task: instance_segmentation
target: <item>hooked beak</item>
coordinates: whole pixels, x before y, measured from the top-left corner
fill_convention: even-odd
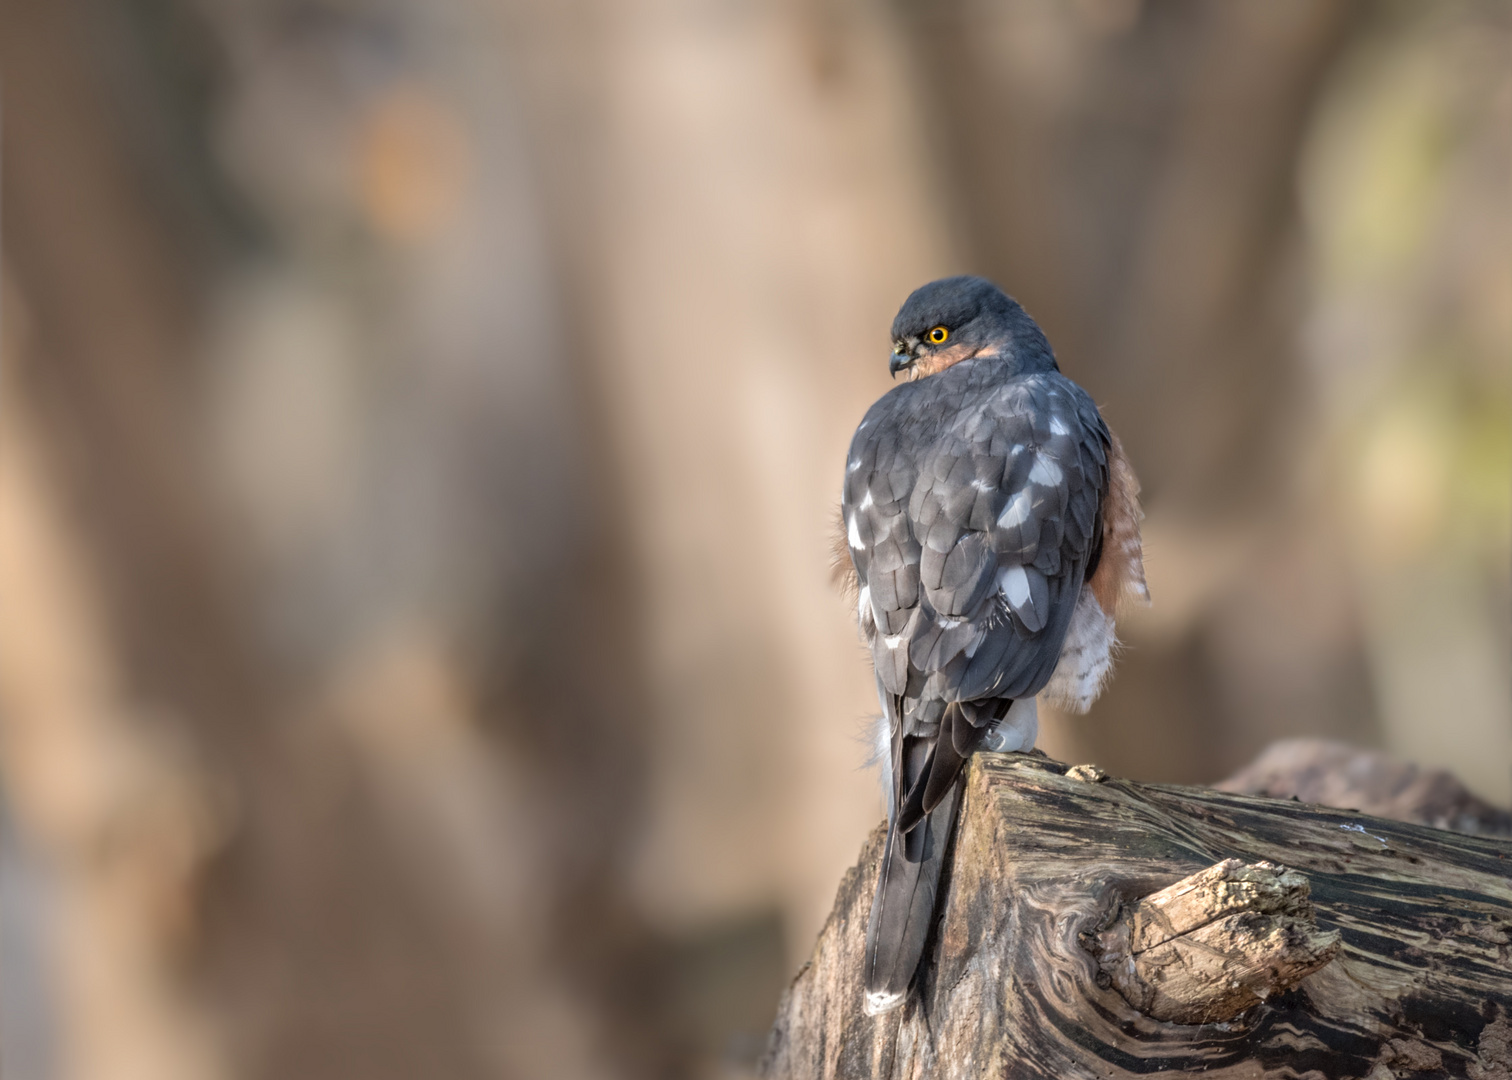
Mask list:
[[[916,346],[911,342],[906,346],[901,344],[895,348],[891,355],[889,365],[889,372],[895,378],[899,372],[911,369],[916,362],[917,358],[915,354]]]

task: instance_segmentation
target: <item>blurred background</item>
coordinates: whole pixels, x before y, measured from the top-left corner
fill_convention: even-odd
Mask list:
[[[7,1080],[747,1077],[783,986],[808,952],[842,874],[883,809],[862,736],[876,702],[848,607],[829,584],[830,538],[846,444],[865,407],[887,389],[888,325],[909,289],[946,272],[986,273],[1026,305],[1121,436],[1144,484],[1151,607],[1128,622],[1119,677],[1088,717],[1045,717],[1042,747],[1141,780],[1212,783],[1283,735],[1323,734],[1451,769],[1485,799],[1512,801],[1512,3],[1244,0],[9,0],[0,8],[3,126],[3,360],[0,401],[0,1062]]]

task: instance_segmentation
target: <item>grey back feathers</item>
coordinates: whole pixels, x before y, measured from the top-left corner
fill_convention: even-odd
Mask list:
[[[923,724],[937,723],[947,702],[1031,696],[1044,686],[1053,671],[1098,534],[1098,511],[1108,480],[1106,428],[1087,394],[1056,371],[1005,377],[1002,359],[976,358],[893,390],[869,411],[851,446],[841,510],[861,589],[859,614],[884,691],[904,698],[908,716]]]

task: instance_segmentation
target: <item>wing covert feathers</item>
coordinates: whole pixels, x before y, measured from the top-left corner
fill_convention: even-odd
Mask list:
[[[963,363],[929,379],[898,387],[872,407],[851,445],[842,503],[845,539],[859,579],[858,612],[885,692],[906,698],[904,730],[921,733],[937,725],[947,702],[1029,697],[1051,678],[1099,532],[1098,514],[1109,486],[1109,436],[1095,405],[1085,392],[1055,371],[1003,380],[990,368]]]

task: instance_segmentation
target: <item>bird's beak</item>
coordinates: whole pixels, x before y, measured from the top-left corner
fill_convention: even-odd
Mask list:
[[[904,352],[894,351],[891,355],[889,365],[890,374],[894,377],[900,372],[910,369],[915,362],[915,358]]]

